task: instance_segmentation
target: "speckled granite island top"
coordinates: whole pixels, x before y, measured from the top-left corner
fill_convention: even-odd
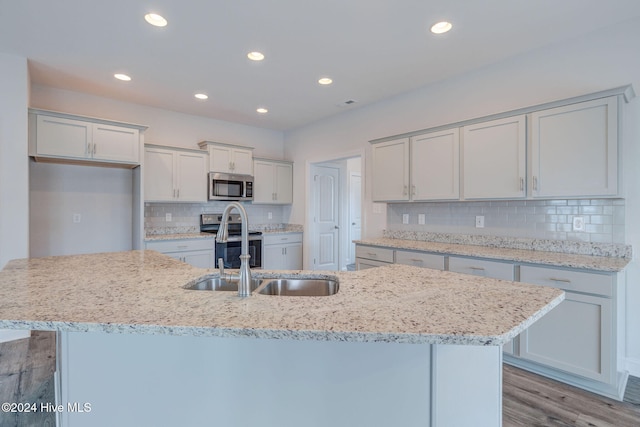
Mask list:
[[[256,295],[242,299],[232,292],[193,291],[182,288],[205,274],[217,274],[217,270],[198,269],[154,251],[131,251],[125,252],[13,260],[0,273],[0,328],[186,335],[249,337],[329,341],[352,341],[486,345],[501,345],[518,334],[564,299],[564,293],[558,289],[398,265],[353,272],[292,271],[288,272],[256,271],[253,276],[273,277],[285,274],[297,277],[336,277],[339,281],[339,293],[324,297],[299,297]]]
[[[525,263],[540,264],[552,266],[565,267],[610,272],[618,272],[623,270],[631,260],[626,258],[573,254],[555,252],[518,249],[449,243],[410,240],[390,238],[377,238],[355,241],[357,244],[397,249],[416,250],[447,255],[457,255]]]

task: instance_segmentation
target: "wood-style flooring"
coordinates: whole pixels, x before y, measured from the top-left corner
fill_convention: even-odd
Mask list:
[[[39,409],[41,403],[49,402],[55,404],[54,378],[55,366],[55,332],[33,331],[31,337],[29,338],[0,343],[0,403],[35,403]],[[55,412],[32,412],[16,413],[0,411],[0,427],[55,427]]]
[[[509,366],[505,364],[503,379],[503,427],[568,426],[591,427],[640,427],[640,378],[630,378],[623,403],[597,395]],[[53,374],[55,369],[55,336],[54,332],[33,331],[31,338],[0,344],[0,402],[54,402]],[[43,427],[55,425],[55,417],[52,413],[14,414],[0,413],[0,427]]]
[[[623,403],[533,374],[505,364],[503,372],[503,427],[526,426],[526,427],[549,426],[640,427],[640,379],[630,377]]]

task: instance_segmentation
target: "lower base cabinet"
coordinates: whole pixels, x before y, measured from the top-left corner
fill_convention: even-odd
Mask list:
[[[262,252],[263,256],[262,268],[270,270],[301,270],[303,265],[302,240],[302,233],[278,233],[276,234],[263,234],[263,248]]]
[[[565,290],[565,300],[558,306],[526,330],[520,336],[520,358],[538,363],[586,378],[609,384],[616,380],[617,372],[616,352],[615,311],[612,299],[615,289],[612,275],[571,271],[543,267],[521,266],[520,279],[523,282],[556,287]]]
[[[211,239],[195,239],[150,241],[145,243],[145,248],[151,250],[155,250],[198,268],[216,268],[215,263],[215,241],[212,237]]]
[[[394,263],[394,250],[392,249],[383,248],[372,246],[356,245],[356,270],[360,270],[387,265]]]

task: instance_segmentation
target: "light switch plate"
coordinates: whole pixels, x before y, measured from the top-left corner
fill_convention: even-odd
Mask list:
[[[484,228],[484,216],[476,216],[475,219],[475,227],[478,228]]]
[[[573,231],[584,231],[585,227],[584,217],[579,217],[577,216],[573,218]]]
[[[171,222],[172,220],[172,215],[171,213],[167,213],[166,212],[165,217],[166,222]]]
[[[409,224],[409,214],[402,214],[402,223],[405,224]]]
[[[426,215],[424,214],[418,214],[418,224],[421,225],[425,225],[426,221]]]
[[[74,213],[73,216],[73,223],[80,223],[81,221],[81,214],[79,213]]]

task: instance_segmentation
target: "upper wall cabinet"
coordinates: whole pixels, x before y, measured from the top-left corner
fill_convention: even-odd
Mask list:
[[[200,148],[208,150],[209,156],[209,171],[214,172],[238,174],[253,175],[253,161],[252,148],[232,145],[207,141],[203,141],[199,143]]]
[[[401,139],[374,144],[372,148],[373,172],[372,195],[373,201],[409,201],[409,138],[403,138]]]
[[[455,128],[447,130],[411,137],[411,174],[411,199],[415,201],[438,200],[455,200],[459,198],[459,128]]]
[[[291,162],[263,159],[255,159],[253,168],[254,172],[254,183],[253,204],[292,204],[293,200],[293,165]]]
[[[463,193],[464,199],[486,199],[519,198],[525,197],[526,159],[526,123],[525,114],[501,119],[484,122],[463,127]]]
[[[532,196],[537,198],[552,197],[574,197],[613,196],[618,194],[618,97],[609,97],[540,111],[531,113],[531,184]]]
[[[207,173],[208,161],[206,152],[198,150],[178,149],[149,145],[145,145],[144,172],[144,201],[159,202],[207,202]]]
[[[140,131],[146,128],[135,125],[123,124],[96,119],[90,119],[58,113],[33,110],[30,113],[29,154],[38,160],[47,159],[55,161],[106,164],[119,164],[125,166],[134,167],[140,164]]]

